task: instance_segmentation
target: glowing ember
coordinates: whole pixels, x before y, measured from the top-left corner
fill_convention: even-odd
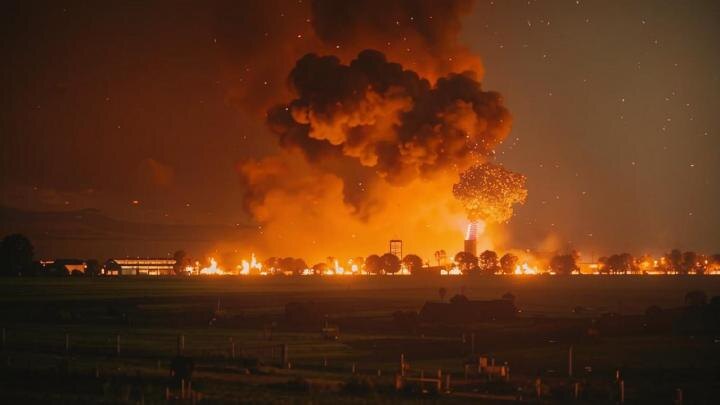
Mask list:
[[[525,176],[509,171],[500,166],[489,163],[485,163],[471,167],[460,175],[460,181],[453,186],[453,194],[463,205],[471,221],[482,220],[488,222],[504,222],[513,216],[513,205],[524,203],[527,197],[526,180]]]

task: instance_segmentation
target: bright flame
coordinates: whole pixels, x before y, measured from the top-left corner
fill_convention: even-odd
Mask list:
[[[526,262],[524,263],[516,266],[514,273],[514,274],[519,275],[532,275],[540,273],[536,267],[532,267]]]
[[[456,264],[454,267],[453,267],[449,270],[442,269],[440,273],[442,275],[448,275],[453,276],[460,275],[464,274],[462,272]]]
[[[257,270],[258,274],[262,272],[262,263],[258,262],[254,253],[252,253],[250,261],[243,259],[241,263],[238,267],[240,275],[249,275],[252,270]]]
[[[218,267],[217,261],[213,258],[211,256],[210,261],[210,266],[204,268],[200,270],[200,274],[205,275],[220,275],[225,274],[224,270],[223,269]]]

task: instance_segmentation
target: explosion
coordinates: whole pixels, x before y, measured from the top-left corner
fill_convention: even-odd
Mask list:
[[[504,222],[511,218],[513,214],[513,205],[524,203],[528,194],[525,185],[526,179],[523,175],[509,171],[501,166],[490,163],[484,163],[472,167],[460,175],[460,181],[453,186],[453,194],[463,205],[470,221],[479,221],[499,223]]]
[[[244,207],[257,223],[264,250],[321,258],[329,251],[352,255],[375,248],[379,235],[414,235],[413,251],[428,254],[436,250],[438,241],[451,240],[463,218],[464,199],[454,200],[449,192],[459,173],[492,157],[495,150],[510,132],[512,119],[500,93],[484,90],[481,84],[482,65],[458,40],[462,17],[472,9],[473,0],[451,0],[443,3],[408,0],[349,2],[314,0],[308,10],[310,17],[302,35],[304,47],[288,49],[273,57],[271,69],[244,69],[245,81],[255,74],[278,70],[288,58],[296,56],[287,76],[285,93],[274,93],[286,101],[266,110],[266,124],[276,137],[280,150],[267,156],[246,159],[237,165],[244,188]],[[487,209],[495,215],[477,212],[469,217],[497,222],[501,216],[500,202]],[[495,197],[511,206],[519,200],[504,195]],[[316,228],[322,223],[323,232],[314,232],[309,238],[306,230]],[[480,202],[492,201],[490,188],[482,188],[487,195]],[[245,44],[243,35],[228,43]],[[260,81],[269,87],[278,80]],[[251,101],[256,107],[264,101],[255,99]],[[260,14],[273,20],[275,13]],[[270,42],[276,37],[263,32]],[[247,27],[256,27],[250,20]]]

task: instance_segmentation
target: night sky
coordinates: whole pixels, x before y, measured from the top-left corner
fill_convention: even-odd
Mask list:
[[[341,64],[349,64],[363,49],[375,49],[432,83],[440,77],[473,69],[484,90],[498,91],[512,118],[512,129],[490,159],[527,177],[528,198],[508,223],[489,226],[483,244],[497,249],[578,250],[587,258],[615,252],[662,253],[675,247],[713,253],[720,249],[720,58],[720,3],[713,1],[416,1],[327,2],[306,0],[251,2],[124,2],[4,1],[2,6],[2,102],[0,128],[0,231],[28,233],[41,256],[100,257],[150,255],[164,256],[181,247],[198,256],[226,253],[305,256],[309,262],[330,255],[350,257],[385,251],[388,238],[403,238],[408,250],[429,257],[435,249],[460,250],[464,217],[449,189],[457,176],[451,161],[426,173],[393,179],[394,166],[386,172],[346,151],[331,159],[314,158],[308,145],[278,133],[268,110],[298,97],[288,85],[288,74],[307,52],[337,56]]]

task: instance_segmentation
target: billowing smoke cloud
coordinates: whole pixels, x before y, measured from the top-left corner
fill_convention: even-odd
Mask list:
[[[215,7],[216,25],[214,40],[227,61],[223,71],[223,84],[228,87],[230,100],[248,110],[260,112],[290,96],[284,82],[288,72],[299,58],[308,53],[333,54],[346,63],[357,56],[358,52],[369,48],[381,50],[391,60],[398,61],[432,81],[451,72],[474,71],[479,77],[482,73],[481,61],[458,41],[462,17],[471,11],[474,0],[429,1],[425,0],[371,0],[367,1],[347,0],[340,1],[328,0],[295,1],[289,0],[262,0],[248,1],[218,0]]]
[[[227,49],[250,49],[237,54],[243,68],[237,74],[242,83],[233,91],[242,104],[257,108],[277,100],[266,112],[266,124],[275,135],[280,150],[263,158],[245,160],[237,166],[246,192],[245,206],[259,224],[258,233],[260,254],[305,256],[309,262],[329,255],[349,257],[384,251],[387,238],[406,238],[407,250],[431,258],[434,249],[453,249],[451,243],[461,239],[467,216],[460,201],[450,193],[459,173],[492,158],[495,148],[510,132],[511,117],[498,93],[481,89],[482,64],[457,40],[462,16],[472,9],[472,0],[434,2],[421,0],[353,1],[315,0],[281,7],[271,2],[261,6],[258,19],[239,26],[225,24]],[[276,75],[285,68],[282,80]]]
[[[464,169],[471,164],[492,154],[494,147],[505,138],[510,129],[510,116],[498,93],[483,91],[471,72],[443,76],[433,85],[413,71],[404,69],[400,64],[388,62],[384,54],[373,50],[364,50],[348,65],[342,64],[335,56],[320,56],[309,54],[300,59],[290,74],[289,81],[296,96],[290,103],[274,107],[268,114],[268,122],[283,146],[301,150],[312,163],[319,164],[328,159],[341,159],[352,160],[374,171],[381,178],[395,185],[403,185],[414,179],[431,177],[439,171]]]
[[[317,36],[326,44],[340,49],[350,46],[354,52],[360,51],[353,44],[359,44],[364,48],[372,48],[382,50],[393,60],[402,60],[406,66],[433,80],[438,76],[452,72],[473,71],[479,74],[483,71],[479,58],[471,54],[467,48],[458,43],[457,39],[461,29],[461,17],[469,13],[473,8],[474,0],[454,0],[438,1],[416,0],[378,0],[356,1],[314,0],[311,7],[313,18],[312,22]]]

